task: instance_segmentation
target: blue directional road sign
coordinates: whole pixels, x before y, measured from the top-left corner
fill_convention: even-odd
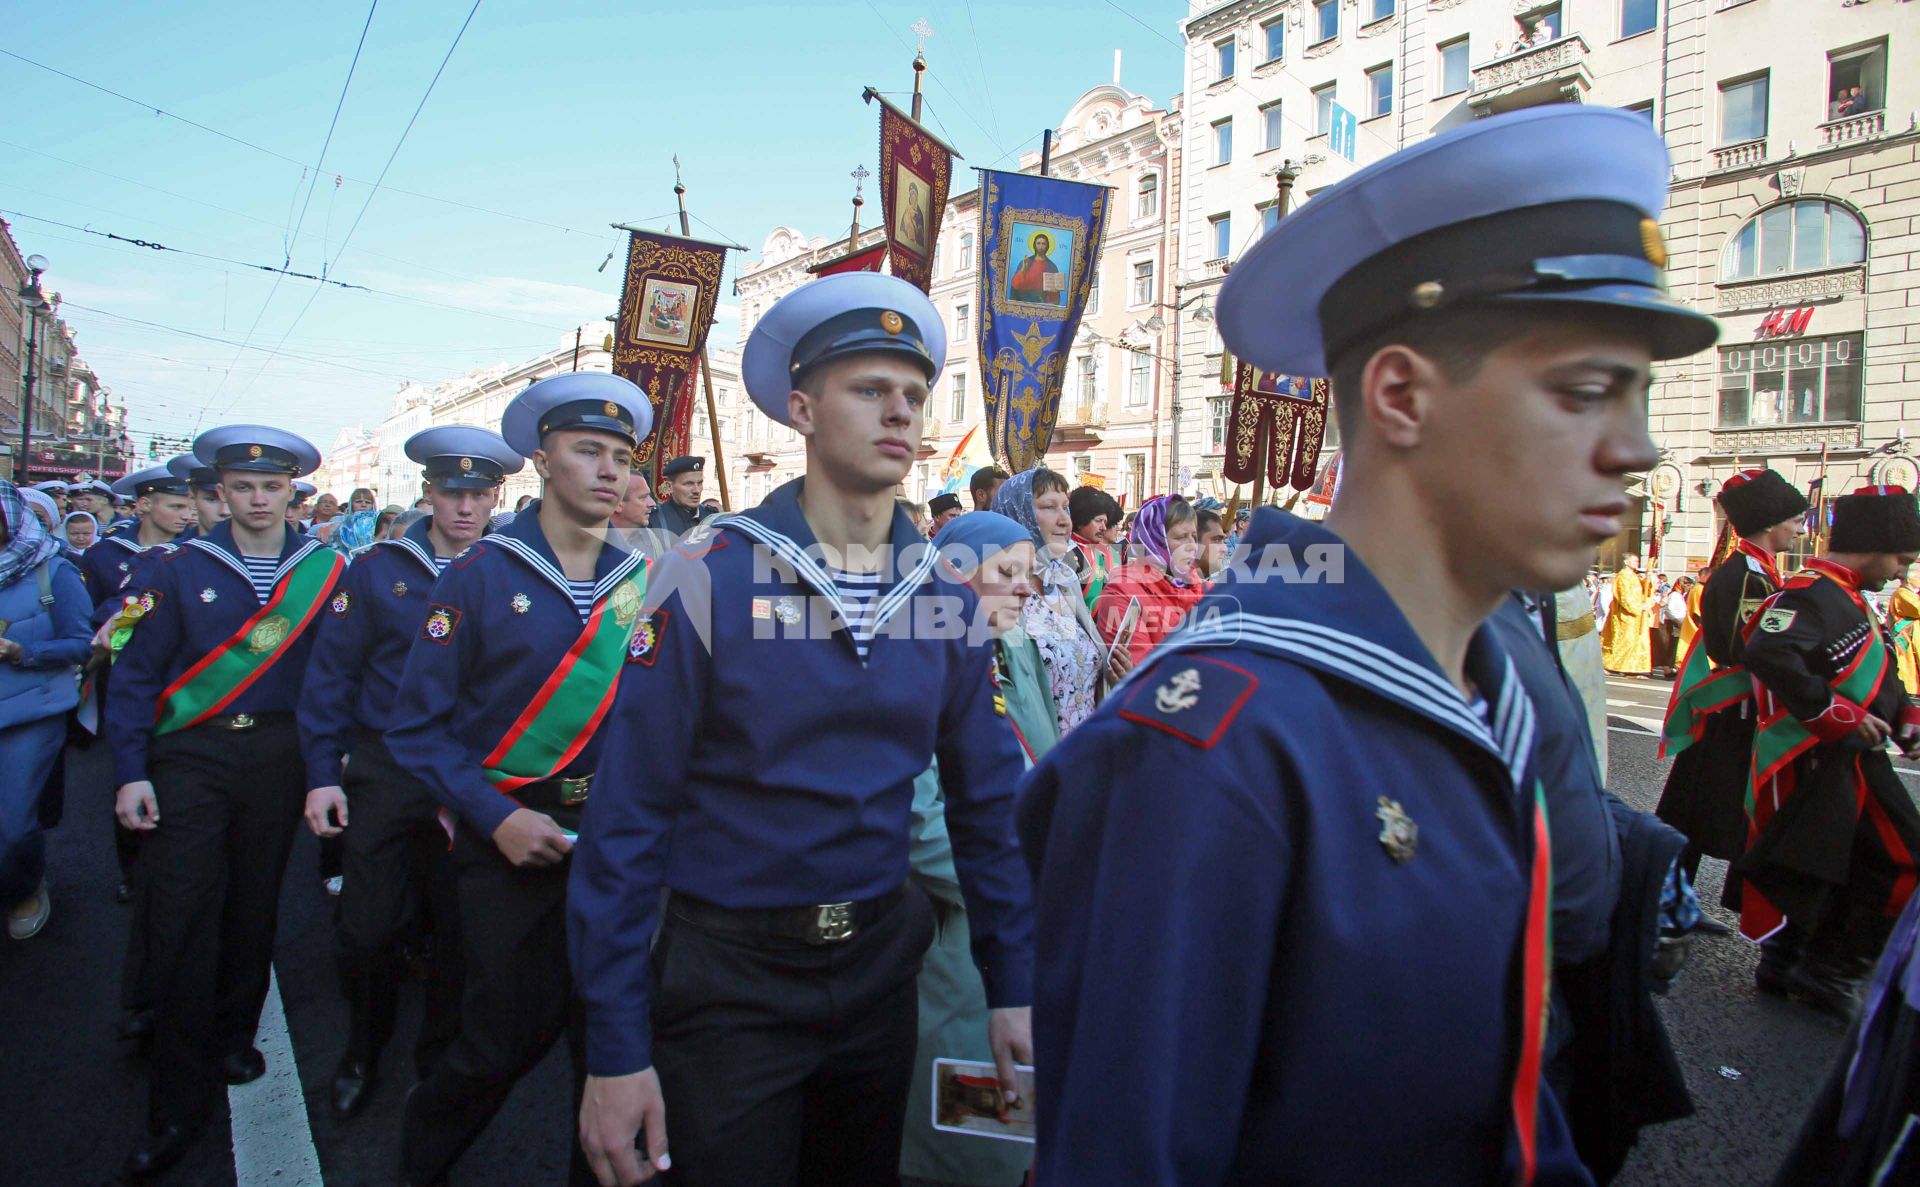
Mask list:
[[[1352,163],[1355,159],[1357,136],[1357,117],[1354,113],[1334,100],[1330,105],[1330,134],[1329,138],[1331,151]]]

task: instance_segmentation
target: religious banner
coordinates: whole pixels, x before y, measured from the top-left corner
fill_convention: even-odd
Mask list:
[[[881,106],[880,131],[880,183],[892,274],[927,292],[931,282],[933,253],[948,194],[952,161],[960,156],[896,107],[874,94]]]
[[[884,240],[870,247],[854,251],[825,262],[811,266],[807,270],[810,274],[818,277],[850,272],[879,272],[889,247]]]
[[[653,431],[636,449],[635,466],[654,474],[660,462],[686,450],[694,401],[692,395],[697,362],[712,323],[724,265],[725,246],[659,232],[632,232],[613,346],[614,372],[638,385],[647,395],[653,409]]]
[[[1313,486],[1325,432],[1330,386],[1327,379],[1309,379],[1261,371],[1242,361],[1236,365],[1222,474],[1231,483],[1249,482],[1264,472],[1266,482],[1276,491],[1287,486],[1303,491]]]
[[[1110,188],[1025,174],[981,169],[981,223],[977,334],[989,449],[998,463],[1015,474],[1038,463],[1046,453],[1058,416],[1064,369],[1086,303],[1109,213]]]

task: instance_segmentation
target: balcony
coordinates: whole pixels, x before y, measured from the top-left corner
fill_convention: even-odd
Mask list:
[[[1760,138],[1736,143],[1712,150],[1713,162],[1711,172],[1720,173],[1763,164],[1767,159],[1766,138]]]
[[[1201,266],[1201,279],[1217,279],[1225,276],[1228,269],[1228,261],[1226,256],[1206,261]]]
[[[1097,443],[1108,424],[1106,411],[1096,400],[1086,399],[1070,401],[1063,399],[1060,415],[1055,427],[1055,439],[1060,442]]]
[[[1820,125],[1822,146],[1833,146],[1875,139],[1885,133],[1885,110],[1876,110],[1833,120]]]
[[[1587,64],[1588,46],[1579,34],[1570,34],[1543,45],[1533,46],[1494,60],[1472,70],[1468,103],[1479,117],[1542,104],[1582,101],[1582,96],[1592,87],[1593,77]]]

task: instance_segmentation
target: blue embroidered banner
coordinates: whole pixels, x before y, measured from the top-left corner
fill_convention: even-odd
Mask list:
[[[1057,420],[1066,361],[1087,299],[1106,226],[1111,191],[1107,187],[1017,173],[980,169],[982,191],[977,337],[990,452],[998,463],[1015,474],[1043,460]]]

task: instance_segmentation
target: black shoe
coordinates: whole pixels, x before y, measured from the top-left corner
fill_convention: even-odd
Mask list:
[[[1844,1024],[1851,1024],[1862,1006],[1861,979],[1844,970],[1804,962],[1794,968],[1788,977],[1790,998],[1796,1003],[1809,1007]]]
[[[132,888],[128,882],[123,880],[117,884],[114,893],[114,901],[119,904],[126,904],[130,902],[133,896]]]
[[[123,1016],[118,1033],[120,1039],[131,1042],[144,1044],[152,1040],[154,1029],[154,1012],[150,1009],[129,1010]]]
[[[1700,916],[1698,921],[1690,930],[1690,934],[1717,937],[1731,935],[1734,930],[1703,911]]]
[[[195,1136],[182,1126],[171,1125],[156,1133],[148,1133],[130,1152],[121,1169],[121,1177],[135,1181],[149,1179],[162,1173],[181,1160]]]
[[[266,1062],[262,1053],[256,1048],[249,1048],[243,1051],[230,1054],[222,1060],[221,1071],[227,1084],[237,1086],[252,1082],[265,1074]]]
[[[359,1061],[343,1060],[336,1070],[331,1089],[331,1105],[333,1116],[340,1120],[350,1119],[360,1112],[371,1095],[375,1079],[375,1070],[372,1065]]]
[[[1796,986],[1791,967],[1766,960],[1764,954],[1755,971],[1755,986],[1761,993],[1783,998],[1790,998]]]

